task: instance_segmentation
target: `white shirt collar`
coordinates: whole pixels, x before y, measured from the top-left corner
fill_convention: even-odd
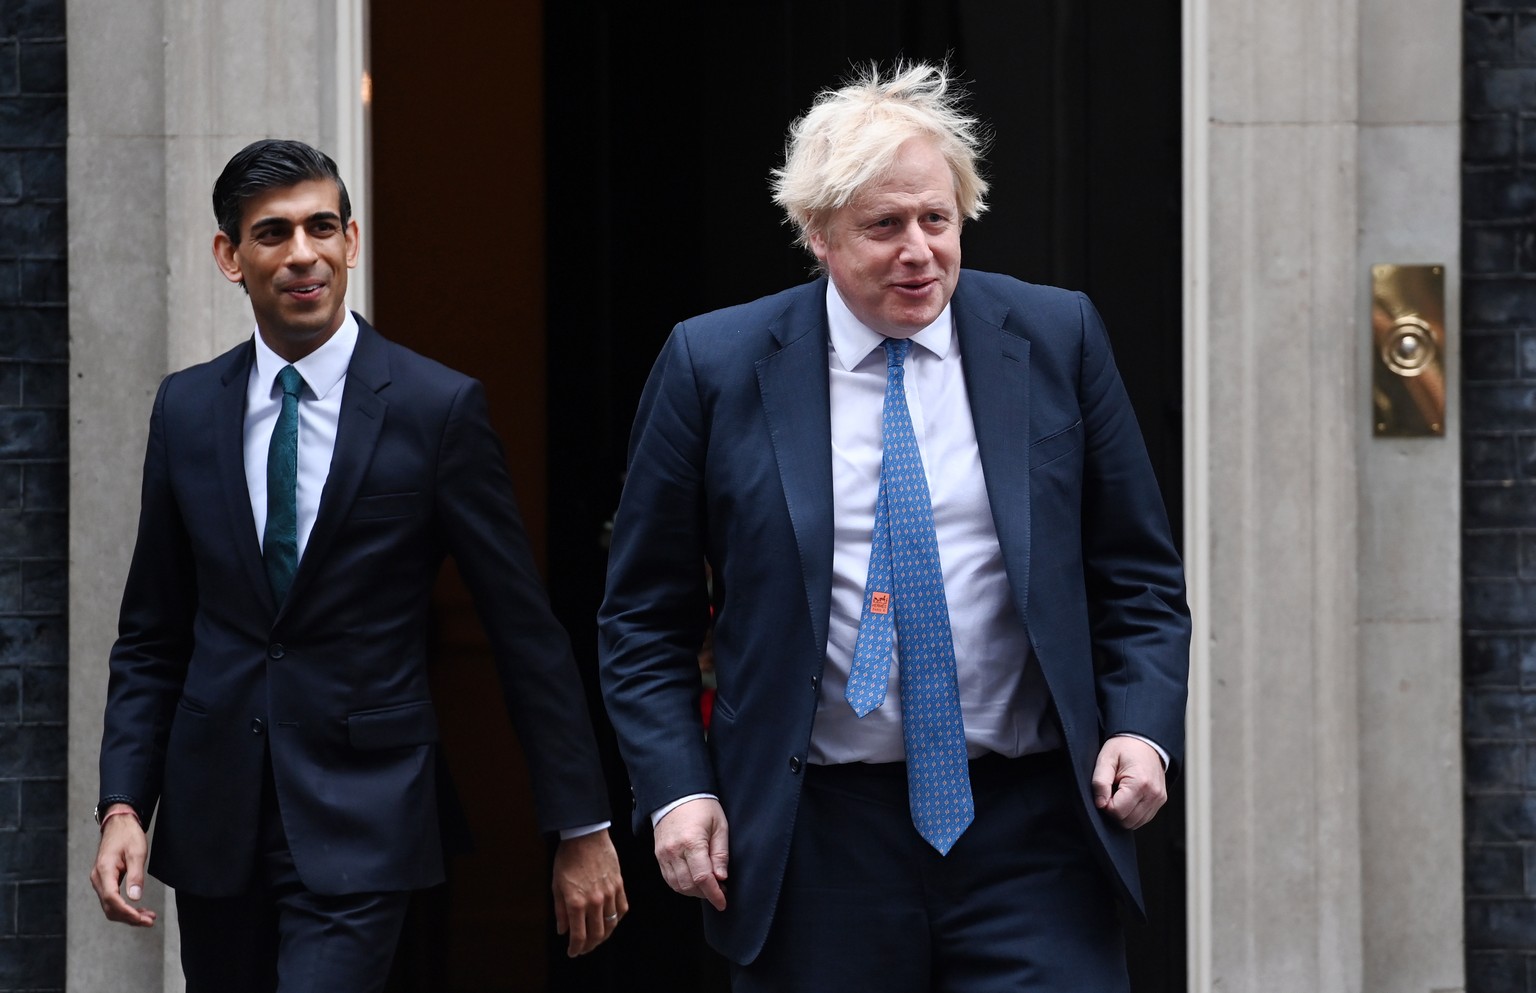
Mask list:
[[[294,363],[309,390],[316,399],[324,399],[345,376],[358,336],[358,326],[352,311],[345,310],[342,324],[328,340],[313,352]],[[270,349],[257,329],[254,335],[256,355],[255,367],[257,379],[267,390],[275,393],[277,373],[289,363]]]
[[[830,277],[827,282],[827,306],[830,341],[839,362],[845,370],[851,371],[868,357],[874,349],[881,347],[886,337],[869,328],[858,319],[844,301]],[[953,341],[953,325],[951,306],[948,302],[935,321],[912,336],[911,340],[941,359],[947,356]]]

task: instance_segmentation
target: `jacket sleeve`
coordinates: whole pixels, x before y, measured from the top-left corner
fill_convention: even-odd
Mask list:
[[[526,756],[540,829],[550,832],[606,821],[612,816],[583,686],[566,631],[552,613],[516,503],[502,448],[489,421],[483,386],[470,379],[454,395],[439,454],[436,510],[447,549],[464,578],[493,649],[506,706]]]
[[[644,389],[632,434],[627,477],[614,524],[605,598],[599,614],[600,670],[605,701],[632,781],[637,829],[644,827],[653,811],[682,796],[718,792],[705,741],[698,703],[701,689],[698,655],[708,624],[708,597],[704,570],[707,527],[703,481],[707,428],[684,325],[679,325],[666,342]]]
[[[1166,512],[1132,407],[1114,363],[1103,321],[1086,297],[1078,293],[1083,330],[1079,394],[1085,432],[1083,487],[1082,548],[1099,706],[1105,734],[1134,733],[1156,741],[1170,756],[1170,774],[1175,774],[1182,760],[1190,629],[1182,565],[1170,533]]]
[[[100,761],[100,798],[129,798],[147,824],[160,797],[166,748],[175,708],[180,697],[193,647],[193,626],[198,603],[195,565],[188,536],[171,484],[165,406],[175,376],[163,380],[154,403],[142,479],[141,508],[136,540],[120,610],[118,637],[110,652],[109,678]]]

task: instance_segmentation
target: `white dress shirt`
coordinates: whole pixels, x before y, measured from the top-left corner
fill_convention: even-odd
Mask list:
[[[305,382],[299,397],[297,485],[297,550],[300,561],[315,522],[335,445],[347,370],[357,341],[358,328],[354,315],[348,310],[339,329],[322,346],[293,364]],[[281,410],[282,392],[277,383],[277,373],[288,364],[265,343],[258,329],[254,336],[255,358],[248,383],[244,433],[245,473],[258,540],[263,546],[268,503],[267,486],[267,459],[271,436]]]
[[[963,359],[948,306],[931,325],[916,334],[905,361],[904,392],[928,483],[953,638],[961,705],[969,754],[974,757],[990,751],[1011,757],[1060,746],[1060,736],[1049,718],[1050,698],[1030,648],[1027,630],[1015,607],[988,498],[963,372]],[[899,645],[893,652],[887,696],[882,706],[860,719],[845,700],[845,688],[861,619],[880,476],[883,404],[887,378],[885,338],[856,319],[830,280],[827,293],[834,536],[831,607],[826,662],[808,759],[817,764],[905,761],[899,683]]]

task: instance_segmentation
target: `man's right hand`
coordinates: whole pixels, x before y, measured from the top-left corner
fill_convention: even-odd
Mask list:
[[[725,815],[718,799],[703,797],[685,802],[667,813],[654,827],[655,854],[663,876],[673,890],[683,895],[705,899],[717,910],[723,911],[727,905],[721,883],[727,878],[728,852],[728,830]]]
[[[104,813],[110,815],[120,810],[125,812],[105,819],[91,880],[105,915],[110,920],[140,927],[151,927],[157,919],[156,911],[134,905],[142,898],[145,866],[148,848],[147,837],[137,818],[127,805],[114,805]],[[124,899],[123,888],[127,891]]]

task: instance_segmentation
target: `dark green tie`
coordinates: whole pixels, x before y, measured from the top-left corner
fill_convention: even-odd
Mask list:
[[[277,380],[283,392],[281,410],[270,440],[267,467],[267,511],[263,548],[265,564],[275,601],[279,607],[283,604],[293,580],[298,560],[296,488],[297,478],[298,405],[300,392],[304,384],[300,374],[291,364],[279,370]]]

